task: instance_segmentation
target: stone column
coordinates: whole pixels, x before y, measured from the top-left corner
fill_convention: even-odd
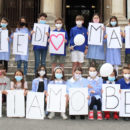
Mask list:
[[[112,15],[111,13],[112,17],[114,15],[118,17],[118,19],[123,20],[127,19],[126,18],[126,0],[112,0]]]

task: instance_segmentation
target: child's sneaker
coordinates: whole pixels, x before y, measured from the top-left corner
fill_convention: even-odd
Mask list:
[[[90,110],[88,119],[90,120],[94,120],[94,113],[95,112],[91,111]]]
[[[101,111],[97,111],[97,120],[102,120],[103,119],[102,116],[102,112]]]
[[[61,116],[63,119],[64,120],[68,119],[67,115],[63,112],[61,112]]]
[[[119,116],[117,112],[114,112],[113,118],[116,120],[120,119],[119,118]]]
[[[103,117],[107,120],[111,119],[110,118],[110,112],[104,112],[105,116]]]
[[[51,119],[55,117],[55,112],[50,112],[50,114],[48,116],[49,119]]]

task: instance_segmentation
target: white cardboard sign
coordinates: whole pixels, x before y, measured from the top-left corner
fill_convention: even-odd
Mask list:
[[[125,29],[125,36],[126,34],[125,39],[125,48],[130,48],[130,26],[126,26]]]

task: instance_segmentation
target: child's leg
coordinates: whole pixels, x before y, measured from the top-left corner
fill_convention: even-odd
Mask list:
[[[97,111],[97,120],[102,120],[102,116],[101,107],[101,100],[99,99],[97,100],[96,98]]]
[[[28,63],[27,61],[23,61],[24,65],[24,75],[26,76],[27,75]]]
[[[46,62],[47,50],[41,50],[41,65],[46,66]]]
[[[8,70],[8,61],[4,61],[4,65],[7,73]]]
[[[56,68],[57,63],[57,59],[56,55],[54,55],[49,58],[51,58],[52,70],[52,75],[54,71],[55,66]]]
[[[36,75],[36,73],[40,63],[40,50],[34,50],[35,62],[35,70],[34,71]]]
[[[18,61],[17,62],[17,69],[20,69],[21,71],[21,67],[22,61],[20,60]]]
[[[78,62],[73,62],[72,65],[72,74],[74,74],[74,71],[78,65]]]
[[[96,105],[96,99],[93,95],[93,97],[91,97],[91,102],[89,108],[91,110],[93,110],[94,105]]]

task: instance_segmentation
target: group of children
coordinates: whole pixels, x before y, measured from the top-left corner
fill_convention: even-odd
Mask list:
[[[66,85],[66,96],[65,94],[66,100],[66,110],[70,99],[69,94],[69,90],[72,88],[88,88],[88,92],[89,96],[87,97],[89,104],[89,110],[88,119],[93,120],[94,120],[94,110],[96,105],[97,113],[97,120],[101,120],[103,119],[102,112],[102,92],[103,94],[102,88],[102,84],[120,84],[120,89],[130,89],[130,70],[128,67],[124,67],[122,71],[122,74],[123,78],[119,80],[117,80],[117,73],[115,69],[109,76],[108,76],[106,80],[103,80],[103,79],[98,72],[96,67],[92,65],[92,66],[89,67],[88,77],[86,78],[82,77],[82,71],[81,67],[76,67],[73,74],[71,79],[70,77],[66,82],[63,68],[59,66],[55,67],[53,72],[52,77],[50,80],[47,78],[47,74],[46,69],[44,66],[40,66],[37,71],[36,76],[36,77],[32,82],[32,92],[44,92],[46,101],[47,104],[48,90],[48,85],[51,84],[55,84],[57,85],[62,84]],[[15,89],[20,90],[24,90],[24,92],[25,96],[26,96],[28,92],[28,88],[27,81],[24,80],[24,75],[22,71],[18,70],[16,71],[14,75],[14,79],[13,79],[10,84],[10,79],[6,77],[6,72],[5,68],[1,65],[0,66],[0,89],[2,92],[2,101],[5,102],[6,100],[7,90],[13,90]],[[109,118],[110,120],[110,112],[104,112],[104,118],[108,120]],[[54,118],[55,114],[54,112],[51,112],[47,115],[49,119],[50,119]],[[113,118],[117,120],[119,119],[119,117],[118,112],[114,112]],[[68,118],[66,114],[61,112],[61,116],[64,120]],[[80,119],[85,119],[85,115],[80,115]],[[70,116],[70,118],[74,120],[77,116]],[[129,118],[125,118],[126,121]]]
[[[83,27],[84,17],[78,14],[75,21],[77,25],[70,30],[70,41],[66,32],[63,27],[64,26],[62,18],[57,18],[55,21],[55,27],[56,27],[54,31],[59,32],[65,32],[65,43],[64,54],[50,54],[51,58],[52,68],[52,77],[50,81],[47,77],[47,72],[45,67],[46,65],[46,58],[49,42],[50,41],[49,36],[50,29],[46,34],[48,37],[48,43],[46,47],[34,45],[33,50],[34,50],[35,64],[35,72],[36,78],[32,82],[32,92],[44,92],[46,97],[48,96],[48,84],[66,84],[67,88],[66,93],[66,108],[68,107],[69,97],[69,88],[88,88],[89,97],[87,97],[89,101],[89,113],[88,118],[93,121],[94,117],[94,106],[97,105],[97,120],[102,120],[103,119],[101,110],[102,106],[102,83],[116,84],[116,83],[121,85],[121,89],[130,89],[130,49],[126,49],[126,60],[125,60],[128,65],[128,67],[123,68],[123,78],[117,81],[118,69],[118,65],[121,65],[121,49],[114,49],[106,47],[106,54],[104,50],[104,46],[107,41],[107,36],[105,31],[105,27],[103,28],[104,32],[103,38],[104,40],[102,46],[94,45],[88,45],[88,33],[89,33],[85,27]],[[29,53],[29,47],[27,51],[27,55],[16,55],[15,58],[17,65],[18,70],[14,73],[14,78],[10,83],[10,79],[6,77],[6,73],[8,69],[8,63],[10,56],[10,45],[14,37],[12,32],[8,38],[9,44],[9,52],[0,52],[0,90],[2,91],[3,97],[2,99],[4,103],[6,100],[6,95],[8,94],[6,90],[13,89],[11,90],[18,89],[24,89],[25,93],[25,97],[28,92],[28,87],[27,83],[24,79],[27,74],[28,63]],[[108,76],[107,80],[105,81],[99,76],[98,69],[96,65],[100,65],[100,61],[104,61],[105,59],[107,63],[112,64],[115,68],[112,74]],[[72,78],[66,81],[64,73],[64,66],[66,53],[66,49],[69,43],[70,42],[70,46],[72,65]],[[30,28],[27,22],[25,17],[21,17],[16,28],[15,32],[28,33],[29,44],[31,42],[31,38],[34,32]],[[88,76],[87,78],[82,78],[82,65],[84,62],[84,56],[88,59],[90,64]],[[84,36],[85,40],[83,44],[79,46],[75,45],[74,39],[77,34],[80,34]],[[3,17],[1,20],[1,30],[8,30],[8,23],[9,25],[8,19]],[[113,28],[118,26],[118,21],[116,17],[112,16],[109,22],[109,27]],[[38,18],[38,24],[46,24],[46,20],[47,16],[45,13],[41,13]],[[100,18],[98,14],[94,14],[92,21],[94,23],[100,23]],[[104,119],[110,119],[110,112],[104,112]],[[47,118],[51,119],[55,116],[55,112],[50,112]],[[119,119],[118,113],[114,111],[114,119]],[[68,118],[65,113],[61,113],[63,120]],[[121,35],[123,40],[125,40],[125,32],[121,31]],[[21,71],[21,64],[24,63],[24,72]],[[85,119],[85,115],[80,115],[80,119]],[[70,118],[75,120],[76,116],[71,116]]]

